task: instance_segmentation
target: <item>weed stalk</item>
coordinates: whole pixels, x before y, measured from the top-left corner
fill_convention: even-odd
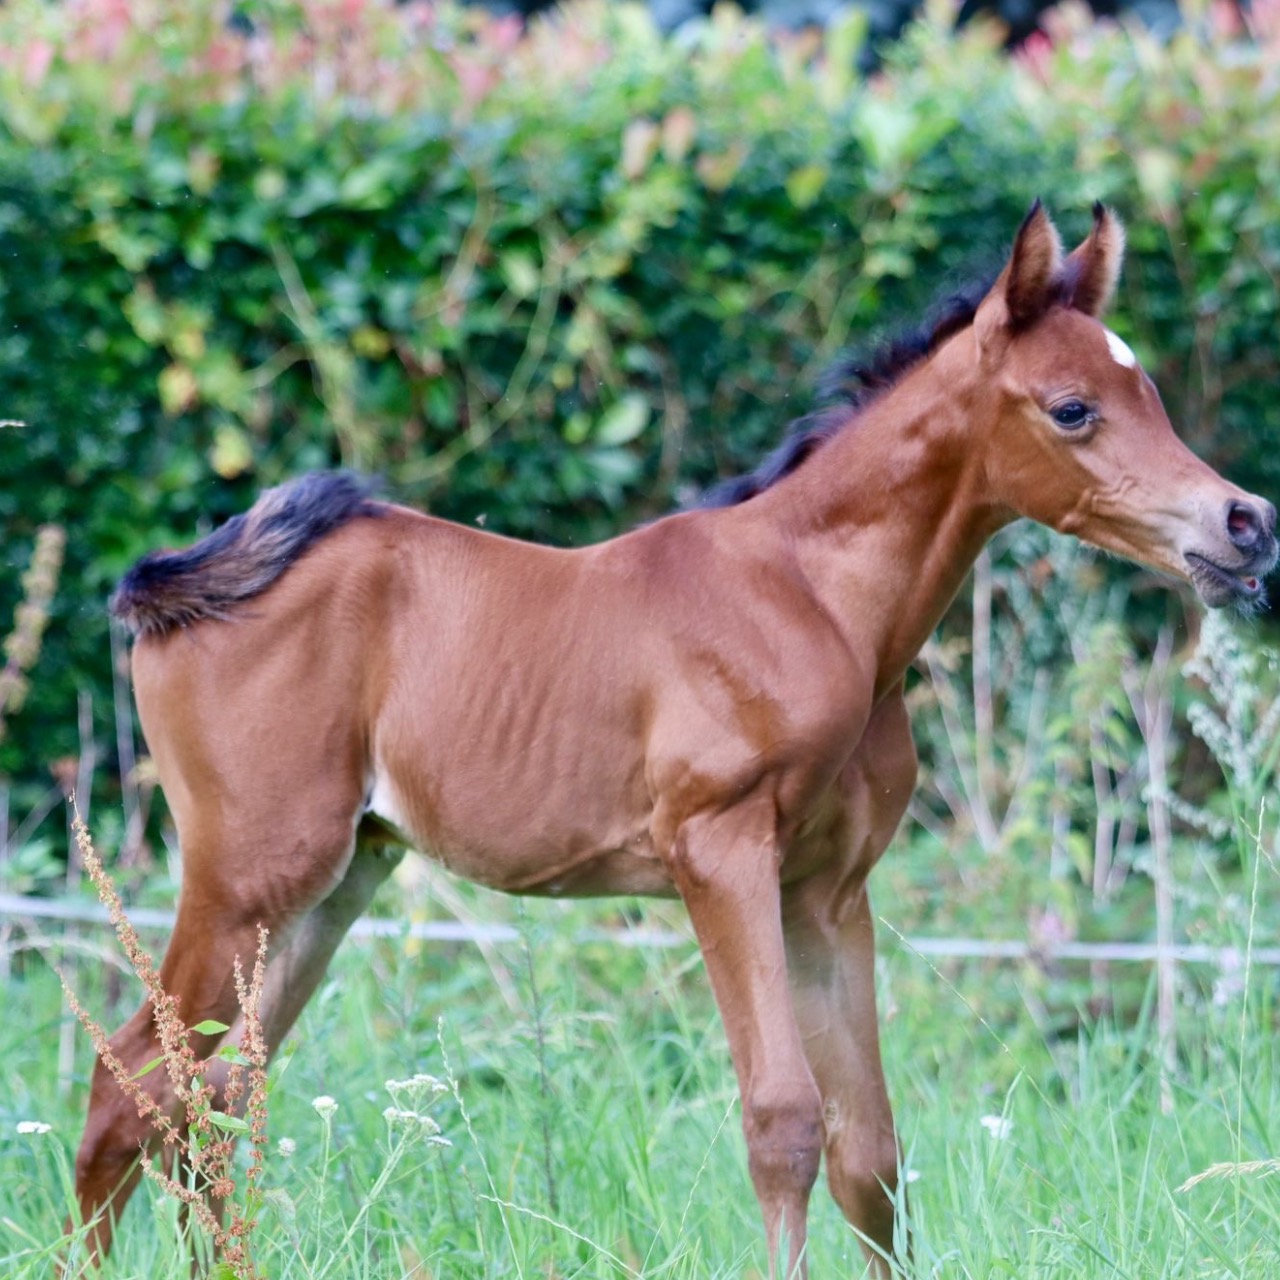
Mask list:
[[[157,1164],[143,1152],[142,1173],[192,1216],[220,1258],[219,1271],[238,1280],[261,1280],[251,1256],[252,1239],[263,1198],[259,1189],[265,1152],[267,1113],[267,1048],[259,1011],[267,964],[267,930],[259,926],[258,946],[251,974],[247,981],[237,957],[234,976],[244,1029],[238,1046],[226,1044],[207,1060],[198,1060],[191,1045],[191,1034],[220,1035],[230,1028],[212,1019],[188,1029],[181,1020],[176,999],[165,991],[152,957],[143,949],[114,885],[97,854],[73,796],[73,839],[83,866],[105,907],[126,956],[145,988],[162,1053],[139,1070],[122,1062],[113,1050],[105,1029],[83,1008],[64,973],[59,975],[67,1002],[88,1033],[100,1060],[153,1130],[152,1143],[167,1156]],[[179,1107],[177,1116],[160,1104],[143,1079],[162,1066]],[[235,1140],[243,1134],[253,1150],[239,1200],[232,1162]],[[212,1069],[225,1074],[221,1111],[214,1106],[217,1089],[208,1079]],[[247,1120],[233,1113],[243,1099]]]

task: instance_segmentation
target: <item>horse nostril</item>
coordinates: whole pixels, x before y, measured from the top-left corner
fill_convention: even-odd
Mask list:
[[[1251,550],[1262,536],[1265,525],[1273,525],[1275,516],[1273,509],[1268,512],[1269,522],[1254,505],[1234,500],[1228,506],[1226,523],[1230,539],[1236,547],[1242,550]]]

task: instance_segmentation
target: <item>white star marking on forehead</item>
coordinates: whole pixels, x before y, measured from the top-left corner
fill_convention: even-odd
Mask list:
[[[1137,366],[1137,359],[1134,353],[1127,343],[1116,334],[1109,329],[1105,331],[1107,344],[1113,357],[1120,365],[1131,368]]]

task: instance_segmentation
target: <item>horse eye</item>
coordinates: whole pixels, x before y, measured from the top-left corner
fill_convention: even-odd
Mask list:
[[[1084,425],[1091,416],[1088,407],[1082,402],[1078,400],[1069,400],[1051,409],[1051,415],[1056,424],[1065,429],[1076,429]]]

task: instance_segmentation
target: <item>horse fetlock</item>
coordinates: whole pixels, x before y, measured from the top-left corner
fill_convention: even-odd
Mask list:
[[[808,1145],[790,1146],[758,1143],[748,1144],[748,1166],[753,1183],[764,1199],[779,1193],[798,1193],[806,1197],[816,1183],[820,1166],[821,1146]]]

